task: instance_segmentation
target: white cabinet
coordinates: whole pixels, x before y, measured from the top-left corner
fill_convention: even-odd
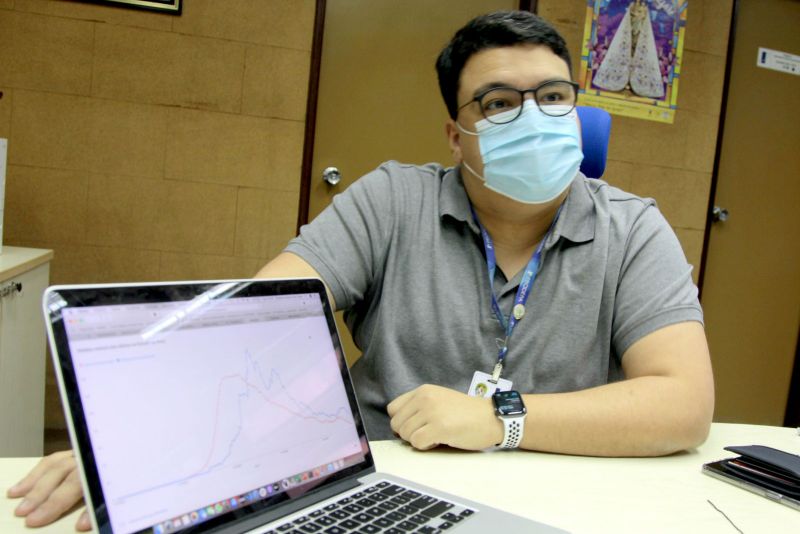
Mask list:
[[[0,457],[41,456],[43,452],[45,383],[46,337],[41,304],[42,295],[49,282],[49,262],[54,254],[48,250],[4,246],[0,255]]]

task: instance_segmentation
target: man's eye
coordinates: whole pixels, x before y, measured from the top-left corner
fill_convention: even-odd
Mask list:
[[[539,102],[550,103],[559,102],[564,100],[565,95],[557,92],[552,92],[539,96]]]
[[[483,103],[483,107],[485,111],[490,112],[496,112],[505,110],[514,107],[512,102],[506,99],[495,98]]]

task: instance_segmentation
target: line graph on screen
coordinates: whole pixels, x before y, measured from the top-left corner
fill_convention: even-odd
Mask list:
[[[360,451],[355,425],[327,328],[309,317],[279,322],[229,326],[222,330],[177,331],[148,349],[153,358],[138,358],[142,348],[115,349],[116,365],[92,366],[90,361],[84,369],[80,387],[93,390],[86,402],[94,414],[90,426],[106,484],[118,503],[141,498],[163,498],[168,494],[229,486],[230,495],[272,479],[276,480]],[[121,396],[130,398],[130,402],[108,401]],[[141,392],[141,384],[148,384],[146,395]],[[96,358],[108,357],[97,350]]]

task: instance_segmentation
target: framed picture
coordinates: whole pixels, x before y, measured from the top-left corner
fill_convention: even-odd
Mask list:
[[[96,3],[113,5],[117,5],[123,7],[131,7],[159,11],[166,12],[177,15],[181,13],[182,0],[90,0]]]

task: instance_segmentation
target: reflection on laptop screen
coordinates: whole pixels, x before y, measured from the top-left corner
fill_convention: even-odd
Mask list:
[[[303,294],[233,298],[201,302],[192,301],[64,308],[63,317],[98,471],[114,532],[132,532],[151,527],[157,532],[171,532],[314,481],[346,467],[363,453],[319,295]]]

